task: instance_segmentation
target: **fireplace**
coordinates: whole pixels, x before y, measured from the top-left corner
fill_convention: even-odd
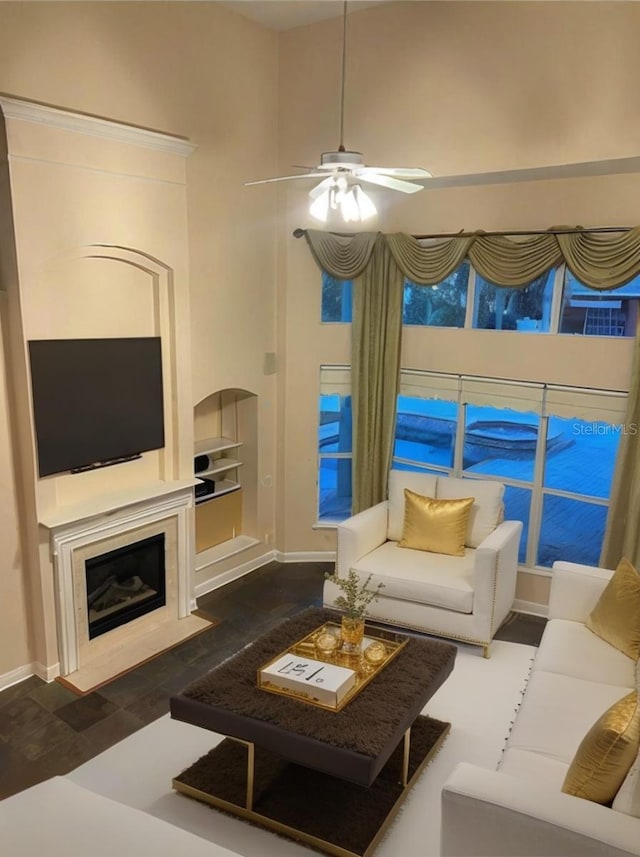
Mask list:
[[[85,560],[88,625],[89,639],[93,639],[109,631],[165,605],[165,533],[160,533]]]

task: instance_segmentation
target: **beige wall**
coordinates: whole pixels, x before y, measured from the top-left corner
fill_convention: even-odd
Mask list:
[[[417,3],[394,3],[349,15],[345,145],[364,152],[366,164],[422,166],[441,176],[635,156],[640,118],[624,107],[635,98],[634,77],[640,70],[633,34],[640,26],[640,5],[620,3]],[[285,551],[332,549],[333,531],[311,529],[317,517],[314,478],[316,474],[318,371],[320,363],[349,363],[349,327],[320,324],[320,275],[304,243],[291,237],[295,227],[318,226],[307,214],[306,189],[289,185],[282,195],[282,269],[278,287],[287,346],[282,392],[287,419],[281,457],[284,502],[281,517]],[[558,224],[611,225],[640,223],[640,175],[626,175],[422,191],[410,197],[372,189],[380,217],[368,228],[424,233],[444,231],[543,228]],[[411,367],[626,389],[629,382],[632,343],[483,331],[412,330],[404,338],[403,364]],[[281,40],[280,170],[287,171],[293,163],[316,164],[322,151],[335,149],[338,139],[340,21],[330,21],[284,33]],[[549,582],[521,574],[518,597],[545,602]],[[526,336],[532,350],[521,349]]]
[[[338,19],[277,35],[213,3],[8,3],[0,3],[0,92],[187,136],[199,146],[187,165],[192,351],[194,405],[219,389],[238,388],[258,395],[258,531],[273,534],[277,513],[279,549],[289,551],[332,550],[333,533],[312,530],[315,514],[317,369],[320,362],[348,361],[348,329],[319,325],[319,276],[302,242],[290,238],[293,227],[309,225],[305,192],[280,188],[242,188],[242,181],[274,174],[294,163],[316,163],[320,152],[337,146],[340,23]],[[368,163],[422,165],[442,175],[636,155],[640,118],[632,109],[640,62],[636,47],[640,8],[631,3],[392,3],[351,15],[345,143],[364,151]],[[604,224],[640,222],[636,176],[425,192],[411,198],[374,193],[382,214],[375,228],[415,231],[537,227],[560,223]],[[5,501],[0,564],[0,675],[21,667],[30,656],[13,501]],[[625,384],[629,371],[629,343],[616,343],[598,352],[597,363],[585,345],[579,359],[559,341],[540,351],[549,368],[564,366],[575,383],[596,367],[604,384]],[[470,334],[456,345],[461,361],[480,359],[487,368],[500,367],[501,348]],[[449,350],[450,341],[426,338],[407,345],[429,369]],[[11,495],[13,453],[6,430],[0,433],[0,480]],[[277,351],[278,375],[264,375],[264,353]],[[277,416],[287,427],[276,434]]]
[[[263,375],[264,353],[276,351],[273,283],[275,268],[275,201],[256,197],[241,185],[244,180],[274,173],[276,167],[277,77],[277,35],[213,3],[0,3],[0,92],[187,137],[198,147],[187,163],[193,405],[220,388],[245,388],[258,396],[260,437],[260,475],[273,474],[275,425],[274,376]],[[37,657],[27,627],[24,571],[16,557],[20,552],[10,491],[0,531],[4,548],[0,560],[0,677],[18,669]],[[273,489],[268,487],[258,494],[258,532],[274,534]],[[0,432],[0,483],[11,486],[13,453],[5,431]],[[45,335],[47,311],[64,326],[62,308],[48,301],[32,328],[34,335]],[[114,212],[114,230],[122,232],[130,213],[125,210]]]

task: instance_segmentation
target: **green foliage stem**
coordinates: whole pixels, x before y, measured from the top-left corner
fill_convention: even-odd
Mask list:
[[[333,574],[325,573],[325,579],[332,582],[339,587],[342,593],[335,599],[334,603],[337,608],[344,611],[347,618],[360,619],[366,616],[368,606],[373,601],[377,601],[381,590],[386,584],[380,583],[372,590],[368,585],[371,579],[371,573],[361,585],[357,572],[350,568],[347,577],[339,577],[335,571]]]

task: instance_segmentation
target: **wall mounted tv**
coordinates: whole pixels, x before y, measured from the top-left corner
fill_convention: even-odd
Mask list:
[[[28,342],[31,376],[33,409],[38,457],[38,470],[41,477],[62,472],[89,469],[139,457],[142,452],[162,448],[164,444],[163,391],[161,344],[159,337],[130,338],[32,340]]]

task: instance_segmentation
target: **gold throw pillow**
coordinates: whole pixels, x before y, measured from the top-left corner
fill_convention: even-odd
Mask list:
[[[640,742],[640,708],[638,704],[638,693],[633,691],[610,707],[594,724],[582,741],[566,775],[562,788],[562,792],[602,804],[610,803],[616,795],[637,755]]]
[[[398,544],[399,547],[408,548],[456,556],[464,556],[465,543],[470,512],[476,498],[440,500],[418,494],[408,489],[404,489],[405,511],[402,537]]]
[[[640,658],[640,576],[628,559],[623,557],[587,620],[586,625],[592,632],[634,660]]]

